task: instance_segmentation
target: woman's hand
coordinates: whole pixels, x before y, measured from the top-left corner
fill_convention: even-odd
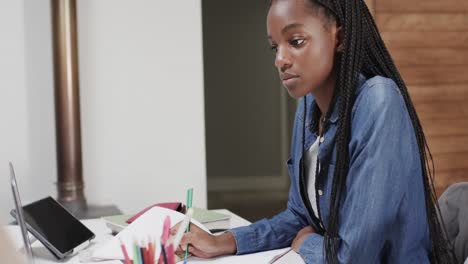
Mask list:
[[[294,251],[298,253],[301,246],[307,237],[311,234],[315,233],[315,231],[311,226],[307,226],[299,231],[293,241],[291,246]]]
[[[210,258],[223,255],[235,254],[237,250],[235,240],[233,235],[229,232],[216,236],[212,235],[193,224],[190,224],[190,232],[184,234],[178,247],[175,252],[181,252],[185,251],[186,245],[189,244],[189,252],[195,256],[203,258]],[[178,229],[180,223],[171,228],[171,235],[174,236]]]

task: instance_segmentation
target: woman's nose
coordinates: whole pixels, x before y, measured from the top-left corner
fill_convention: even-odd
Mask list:
[[[275,65],[279,71],[283,72],[290,67],[291,67],[292,63],[290,58],[286,51],[283,49],[278,48],[275,59]]]

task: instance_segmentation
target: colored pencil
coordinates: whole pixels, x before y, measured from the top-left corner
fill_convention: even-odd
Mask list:
[[[168,264],[168,260],[166,252],[165,247],[162,243],[161,245],[161,253],[164,264]]]
[[[132,264],[130,259],[126,248],[124,244],[121,239],[119,239],[120,241],[121,249],[124,256],[124,263],[127,264]]]
[[[134,263],[132,264],[142,264],[144,263],[140,263],[139,260],[138,252],[138,248],[135,242],[133,245],[133,253],[134,251],[133,257],[133,261]]]

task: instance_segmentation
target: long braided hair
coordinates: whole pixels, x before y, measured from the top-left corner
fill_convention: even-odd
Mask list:
[[[434,172],[433,160],[420,122],[406,86],[391,57],[380,35],[374,20],[364,0],[306,0],[308,4],[317,10],[323,11],[325,17],[336,21],[337,25],[341,26],[344,33],[343,45],[344,49],[337,62],[337,80],[332,100],[332,104],[338,103],[338,125],[335,139],[337,151],[337,155],[330,199],[330,214],[327,229],[325,233],[324,246],[326,261],[331,264],[338,263],[338,251],[340,240],[338,234],[340,220],[339,215],[340,204],[342,200],[348,172],[350,159],[348,146],[350,141],[351,125],[351,112],[355,99],[355,94],[359,73],[363,74],[368,78],[378,75],[389,78],[395,81],[402,95],[414,129],[420,154],[426,209],[431,242],[431,263],[452,263],[456,260],[450,244],[446,238],[446,231],[438,216],[439,210],[433,184]],[[312,119],[311,129],[317,129],[320,115],[314,115]],[[333,107],[329,107],[326,119],[330,117]],[[325,123],[323,128],[325,132],[329,124]]]

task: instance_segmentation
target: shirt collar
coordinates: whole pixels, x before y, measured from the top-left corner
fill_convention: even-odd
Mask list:
[[[307,96],[307,108],[306,123],[307,127],[310,127],[312,118],[315,114],[315,111],[318,111],[318,108],[316,104],[315,100],[311,94],[309,93]],[[339,106],[340,100],[336,100],[336,103],[333,105],[333,109],[330,117],[329,120],[330,123],[335,124],[338,120],[338,116]],[[363,85],[366,80],[365,76],[363,74],[359,74],[358,79],[358,83],[356,91],[357,94]]]

